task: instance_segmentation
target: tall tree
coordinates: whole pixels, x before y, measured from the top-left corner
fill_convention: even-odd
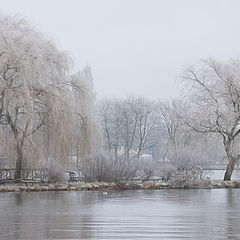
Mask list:
[[[231,178],[234,167],[240,158],[239,144],[240,124],[240,64],[239,60],[232,60],[226,63],[216,61],[212,59],[203,60],[197,67],[190,67],[186,70],[181,78],[185,81],[185,96],[187,107],[187,111],[180,113],[186,124],[192,129],[197,132],[212,134],[217,134],[221,136],[226,155],[228,160],[227,169],[224,176],[224,180],[231,180]]]
[[[69,67],[69,58],[62,52],[57,49],[54,43],[45,38],[39,33],[30,27],[26,21],[15,16],[0,16],[0,107],[2,128],[8,128],[9,133],[13,136],[15,143],[16,157],[15,178],[21,178],[22,166],[26,165],[27,159],[26,149],[37,148],[37,142],[33,142],[39,130],[47,132],[52,136],[55,135],[55,139],[61,139],[61,136],[66,136],[70,125],[65,125],[67,115],[66,111],[70,112],[70,91],[69,86],[71,84],[67,75]],[[72,118],[68,116],[68,123]],[[53,128],[57,134],[54,135]],[[47,131],[52,130],[52,134]]]

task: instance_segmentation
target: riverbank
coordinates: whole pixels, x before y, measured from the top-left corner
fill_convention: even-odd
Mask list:
[[[18,185],[0,185],[0,192],[10,192],[33,191],[89,191],[93,190],[98,191],[136,190],[153,189],[205,189],[228,188],[240,188],[240,180],[236,181],[223,181],[215,180],[213,181],[207,180],[203,181],[196,181],[191,183],[187,182],[182,183],[176,182],[155,182],[151,181],[145,182],[119,181],[121,182],[104,182],[82,183],[84,182],[57,184],[49,184],[28,186]]]

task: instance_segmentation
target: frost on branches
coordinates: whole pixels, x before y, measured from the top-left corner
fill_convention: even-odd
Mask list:
[[[0,154],[1,160],[3,167],[10,167],[16,169],[15,174],[16,179],[21,178],[21,173],[23,168],[35,168],[45,166],[51,164],[51,161],[57,161],[59,164],[66,165],[68,157],[79,153],[79,155],[91,152],[89,145],[92,140],[94,132],[90,130],[95,124],[91,109],[94,104],[92,83],[85,80],[90,73],[89,69],[79,75],[78,79],[69,76],[71,60],[65,53],[60,51],[56,48],[55,43],[46,38],[40,33],[34,30],[25,20],[15,16],[1,16],[0,17],[0,137],[1,141]],[[84,143],[81,138],[80,142],[77,136],[83,133],[87,136]],[[84,145],[80,150],[78,144]]]

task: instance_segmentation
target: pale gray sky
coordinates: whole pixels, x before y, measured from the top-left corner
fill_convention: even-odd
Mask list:
[[[60,48],[69,52],[75,61],[75,69],[82,69],[87,62],[92,68],[96,90],[99,96],[125,96],[130,94],[143,95],[152,98],[168,98],[176,96],[176,76],[180,73],[184,65],[194,64],[201,58],[211,57],[222,60],[240,56],[240,1],[234,0],[100,0],[0,0],[0,12],[7,14],[19,14],[26,17],[30,23],[50,38],[55,40]]]

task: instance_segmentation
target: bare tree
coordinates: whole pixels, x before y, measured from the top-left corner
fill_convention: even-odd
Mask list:
[[[122,140],[122,129],[123,117],[120,113],[119,110],[120,112],[121,101],[116,99],[105,98],[98,101],[97,108],[99,119],[99,121],[102,127],[103,135],[104,147],[106,151],[114,153],[115,159],[116,160],[118,160],[119,156],[119,150],[123,143]]]
[[[137,98],[136,99],[136,103],[135,107],[137,112],[138,120],[137,125],[137,129],[135,143],[137,151],[137,156],[138,160],[140,158],[140,154],[145,150],[153,148],[157,143],[160,137],[160,131],[158,123],[157,125],[156,116],[154,110],[154,102],[149,100],[145,98],[139,98],[141,97]]]
[[[16,161],[15,162],[15,178],[21,178],[22,168],[27,166],[30,162],[36,166],[37,162],[45,166],[53,159],[60,163],[67,163],[68,157],[76,153],[76,148],[72,148],[78,143],[83,145],[80,150],[82,154],[87,152],[89,154],[93,152],[94,139],[93,134],[98,128],[93,116],[94,97],[93,95],[90,71],[86,69],[80,74],[74,77],[69,77],[69,70],[71,61],[65,53],[61,52],[56,48],[55,44],[47,39],[30,27],[26,21],[17,17],[0,16],[0,131],[2,137],[6,132],[9,135],[8,140],[1,138],[1,141],[7,142],[11,137],[15,143],[14,149]],[[84,141],[78,142],[76,136],[79,131],[81,128],[81,136]],[[81,118],[80,125],[75,126],[76,118]],[[78,96],[74,96],[75,91]]]
[[[160,136],[158,130],[158,126],[156,123],[154,113],[153,102],[142,97],[129,97],[125,99],[103,99],[98,102],[98,108],[99,120],[102,126],[105,145],[105,148],[107,151],[114,152],[116,160],[118,157],[118,153],[122,148],[123,150],[125,160],[129,160],[130,154],[131,151],[135,151],[139,160],[140,155],[143,151],[153,147],[157,142]]]
[[[32,137],[45,123],[47,118],[51,115],[50,113],[55,107],[56,100],[59,96],[59,88],[66,79],[66,73],[68,69],[68,58],[62,53],[57,50],[54,44],[45,39],[37,32],[32,29],[24,20],[17,17],[0,17],[0,29],[1,35],[0,70],[1,114],[3,122],[9,126],[9,129],[14,136],[16,149],[16,168],[15,177],[20,178],[23,161],[23,149],[26,142],[32,143]]]
[[[179,143],[180,131],[181,131],[182,123],[181,119],[177,116],[177,111],[179,111],[183,107],[181,102],[177,100],[173,100],[170,102],[164,101],[160,101],[160,100],[156,102],[154,106],[154,110],[159,126],[161,126],[163,130],[162,132],[162,136],[165,140],[165,152],[163,157],[163,161],[170,150],[176,152],[176,148],[178,143]]]
[[[158,120],[163,129],[162,132],[163,132],[162,137],[166,140],[159,146],[163,149],[165,149],[163,156],[163,162],[168,165],[170,164],[173,172],[172,175],[187,176],[191,176],[194,172],[198,174],[198,177],[200,177],[204,167],[208,165],[210,155],[209,150],[212,145],[211,143],[211,139],[204,135],[193,131],[187,127],[179,116],[178,112],[184,112],[185,108],[184,102],[176,99],[169,102],[165,102],[159,101],[155,104],[155,112]],[[164,163],[162,167],[165,167]]]
[[[76,84],[77,88],[73,89],[74,101],[75,129],[75,143],[76,147],[74,152],[77,159],[77,167],[79,167],[79,162],[83,171],[85,171],[90,160],[92,159],[91,156],[102,150],[102,136],[101,132],[100,127],[97,121],[95,105],[95,94],[93,84],[93,80],[90,67],[85,67],[83,71],[70,76],[70,79]]]
[[[137,101],[135,97],[127,97],[129,98],[123,100],[120,105],[119,108],[119,113],[122,117],[122,141],[124,148],[124,155],[126,160],[129,160],[130,152],[130,151],[134,146],[134,141],[136,136],[138,120],[139,116],[139,107],[137,103]]]
[[[224,176],[224,180],[231,180],[231,178],[234,167],[240,158],[240,154],[238,146],[239,142],[239,136],[240,130],[239,126],[240,122],[240,62],[237,60],[233,60],[227,63],[220,62],[210,59],[202,61],[197,67],[189,67],[185,72],[182,77],[185,82],[185,96],[188,109],[180,114],[184,120],[188,127],[199,133],[204,133],[217,134],[221,136],[228,161],[227,168]]]

